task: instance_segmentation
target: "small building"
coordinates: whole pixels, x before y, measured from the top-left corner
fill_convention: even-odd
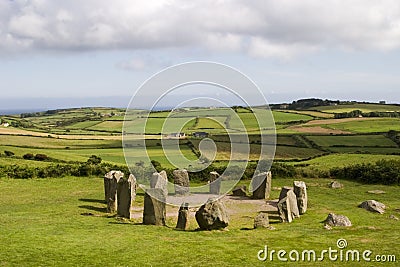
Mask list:
[[[378,102],[380,103],[378,104],[386,104],[386,101],[382,100]]]
[[[209,136],[210,135],[206,132],[195,132],[191,135],[194,137],[199,138],[205,138]]]
[[[181,132],[175,132],[177,133],[172,133],[168,134],[168,136],[166,137],[173,138],[182,138],[186,136],[185,133]]]
[[[9,127],[9,123],[5,123],[1,126],[8,127]]]

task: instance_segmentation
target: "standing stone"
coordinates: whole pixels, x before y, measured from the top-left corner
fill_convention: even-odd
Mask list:
[[[202,205],[196,213],[195,217],[200,229],[207,230],[221,229],[227,227],[229,223],[229,219],[225,205],[221,201],[214,198],[210,198],[206,203]]]
[[[107,212],[112,213],[116,212],[117,210],[117,187],[118,181],[125,175],[120,171],[111,171],[106,174],[105,175],[104,180],[105,200],[107,204]]]
[[[182,203],[182,204],[179,210],[178,215],[178,219],[177,223],[176,228],[182,230],[186,230],[188,226],[188,215],[189,211],[188,208],[189,204],[187,203]]]
[[[232,191],[232,195],[235,196],[247,196],[247,192],[246,194],[247,189],[245,185],[241,186],[239,186],[235,187]]]
[[[143,220],[143,224],[148,225],[153,225],[164,226],[166,217],[166,201],[164,193],[162,189],[158,188],[152,188],[145,191],[144,203]]]
[[[175,194],[180,195],[185,195],[189,194],[189,186],[190,186],[188,173],[187,170],[183,169],[179,169],[181,170],[173,170],[175,189]]]
[[[270,227],[269,223],[269,219],[268,214],[264,212],[261,212],[255,217],[254,222],[254,228],[268,228]]]
[[[129,178],[125,179],[124,177],[120,178],[117,184],[117,200],[118,204],[117,209],[117,215],[126,218],[130,219],[132,210],[133,208],[133,202],[135,201],[136,195],[136,179],[133,174],[130,174]]]
[[[153,188],[159,188],[163,190],[165,197],[169,196],[168,195],[168,187],[167,189],[168,182],[167,175],[165,171],[161,171],[160,173],[154,172],[150,180],[150,187]]]
[[[294,181],[294,192],[296,196],[297,199],[297,203],[299,211],[300,214],[304,214],[306,212],[307,208],[308,199],[306,186],[305,182],[301,181]]]
[[[210,186],[209,191],[210,194],[214,194],[219,195],[220,193],[221,180],[220,176],[217,172],[213,171],[214,172],[210,172],[210,176],[209,185]]]
[[[297,203],[297,198],[295,193],[294,192],[292,187],[284,186],[281,191],[280,193],[279,200],[284,199],[282,198],[287,198],[288,203],[290,206],[290,208],[292,215],[293,218],[299,218],[300,216],[300,215]]]
[[[382,214],[385,212],[386,207],[384,204],[374,200],[368,200],[363,202],[358,206],[358,207],[362,208],[368,211],[375,212]]]
[[[332,226],[340,226],[349,227],[352,225],[350,220],[346,216],[342,215],[337,215],[333,213],[330,213],[324,222],[325,222],[325,225]]]
[[[271,188],[271,184],[272,176],[271,172],[263,172],[252,178],[253,198],[256,199],[268,199],[270,195]]]
[[[290,203],[287,197],[283,197],[285,198],[280,199],[277,205],[278,209],[278,213],[280,218],[282,222],[288,222],[288,223],[292,222],[293,218],[292,214],[291,207]]]

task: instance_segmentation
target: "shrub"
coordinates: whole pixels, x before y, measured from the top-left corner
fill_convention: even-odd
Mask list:
[[[99,164],[102,162],[102,158],[98,156],[94,155],[91,155],[87,161],[88,164],[98,165]]]
[[[28,154],[23,155],[23,159],[30,160],[34,159],[34,155],[30,153],[26,153]]]
[[[16,155],[11,151],[5,150],[4,152],[7,157],[10,157]]]
[[[40,161],[44,161],[49,159],[47,155],[43,154],[36,154],[34,157],[35,160]]]

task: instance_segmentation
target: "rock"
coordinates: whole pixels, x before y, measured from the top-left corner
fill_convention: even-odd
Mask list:
[[[154,172],[156,173],[153,173],[151,178],[150,181],[150,187],[153,188],[159,188],[163,190],[165,197],[169,196],[168,195],[168,187],[167,189],[168,184],[168,180],[167,175],[165,171],[161,171],[160,173]]]
[[[117,210],[117,186],[118,182],[124,175],[125,174],[120,171],[111,171],[104,175],[104,184],[105,200],[107,204],[107,212],[112,213],[116,212]]]
[[[290,187],[284,186],[281,191],[280,193],[279,200],[286,198],[285,202],[286,201],[289,204],[284,206],[288,207],[286,206],[290,205],[290,210],[293,219],[295,218],[299,218],[300,216],[300,214],[297,203],[297,198],[294,192],[292,187]]]
[[[136,179],[133,174],[130,174],[129,178],[127,180],[123,177],[120,178],[117,184],[117,200],[118,204],[117,209],[117,215],[126,218],[130,219],[131,215],[131,212],[133,208],[133,202],[135,201],[136,195]]]
[[[330,188],[336,189],[343,188],[343,184],[340,183],[336,181],[334,181],[330,183]]]
[[[178,215],[178,219],[176,227],[176,229],[185,230],[187,229],[188,225],[188,218],[189,210],[188,208],[189,204],[187,203],[182,203],[182,204],[179,210]]]
[[[214,194],[219,195],[220,193],[221,180],[220,176],[217,172],[213,171],[214,172],[210,172],[209,187],[209,192],[210,194]]]
[[[164,193],[162,189],[158,188],[152,188],[146,190],[144,200],[143,223],[143,224],[148,225],[155,225],[164,226],[166,217],[166,201]]]
[[[332,226],[330,227],[336,226],[340,226],[349,227],[352,225],[350,220],[346,216],[342,215],[338,215],[331,213],[327,216],[327,217],[325,221],[324,220],[325,225]]]
[[[397,220],[398,222],[399,218],[392,214],[392,215],[389,216],[389,219]]]
[[[297,199],[297,203],[300,215],[305,213],[307,209],[308,199],[306,186],[305,182],[301,181],[294,181],[294,192],[296,196]]]
[[[272,176],[271,172],[263,172],[253,177],[252,182],[253,195],[252,195],[254,199],[268,199],[270,195],[271,187],[271,182]]]
[[[329,230],[333,229],[332,228],[330,225],[326,224],[324,225],[324,229]]]
[[[280,199],[277,205],[278,211],[279,216],[282,222],[288,222],[288,223],[292,222],[293,218],[291,210],[291,206],[287,197],[283,197],[285,198]]]
[[[367,210],[372,212],[376,212],[382,214],[385,212],[386,207],[384,204],[374,200],[368,200],[363,202],[357,207],[363,208]]]
[[[369,190],[371,191],[367,191],[367,193],[374,194],[385,194],[386,192],[382,190]]]
[[[247,196],[247,192],[246,194],[247,189],[246,186],[242,185],[244,186],[239,186],[235,187],[232,191],[232,195],[235,196]]]
[[[264,212],[261,212],[255,217],[254,222],[254,228],[268,228],[270,227],[269,223],[269,219],[268,214]]]
[[[195,215],[196,220],[201,230],[209,230],[222,229],[228,226],[229,222],[229,218],[227,213],[226,208],[222,201],[213,198],[209,198],[208,201],[199,208]]]
[[[175,194],[180,195],[185,195],[189,194],[189,189],[190,185],[189,178],[187,170],[183,169],[179,169],[181,170],[173,170],[175,189]]]

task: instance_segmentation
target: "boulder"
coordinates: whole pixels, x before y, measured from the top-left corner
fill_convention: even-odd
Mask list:
[[[201,230],[209,230],[222,229],[228,226],[229,222],[229,218],[227,213],[226,208],[222,201],[218,200],[214,198],[210,198],[208,201],[199,208],[195,215],[196,220]]]
[[[178,215],[178,219],[176,227],[176,229],[185,230],[186,230],[188,226],[188,222],[189,208],[188,209],[189,204],[187,203],[182,203],[182,204],[179,210]]]
[[[399,218],[392,214],[392,215],[389,216],[389,220],[390,219],[398,221],[399,219]]]
[[[214,194],[219,195],[220,193],[221,180],[220,176],[217,172],[213,171],[214,172],[210,172],[209,187],[209,192],[210,194]]]
[[[247,192],[246,194],[247,189],[246,186],[242,185],[244,186],[239,186],[235,187],[232,191],[232,195],[235,196],[247,196]]]
[[[268,199],[270,195],[271,187],[271,182],[272,176],[271,172],[262,172],[252,178],[252,182],[253,193],[252,195],[254,199]]]
[[[145,191],[144,203],[143,220],[143,224],[150,225],[155,225],[164,226],[166,217],[166,201],[164,193],[162,189],[158,188],[152,188]]]
[[[124,175],[125,174],[120,171],[113,171],[115,170],[108,172],[104,177],[104,186],[105,200],[107,204],[107,212],[112,213],[116,212],[117,210],[117,186],[118,182]]]
[[[135,201],[136,195],[136,179],[133,174],[130,174],[129,178],[127,179],[123,177],[120,178],[117,184],[117,200],[118,204],[117,209],[117,214],[118,216],[130,219],[132,210],[133,208],[133,202]]]
[[[288,222],[288,223],[292,222],[293,218],[291,208],[290,202],[286,196],[278,201],[277,207],[278,209],[278,214],[282,222]]]
[[[269,219],[268,214],[264,212],[261,212],[255,217],[254,222],[254,228],[268,228],[270,227],[269,223]]]
[[[169,196],[168,195],[168,182],[167,175],[165,171],[161,171],[160,173],[156,173],[158,172],[153,173],[151,178],[150,181],[150,188],[159,188],[163,190],[165,197]]]
[[[334,181],[330,183],[330,188],[336,189],[343,188],[343,184],[340,183],[336,181]]]
[[[294,192],[292,187],[284,186],[281,191],[280,193],[279,200],[286,198],[286,203],[287,201],[290,206],[290,210],[292,215],[292,218],[298,218],[300,217],[300,213],[298,207],[296,194]]]
[[[179,169],[181,170],[174,170],[173,172],[175,188],[175,194],[180,195],[185,195],[189,194],[190,185],[189,178],[187,170],[183,169]]]
[[[296,196],[297,200],[297,204],[299,211],[300,214],[304,214],[306,212],[307,208],[308,201],[307,190],[305,182],[301,181],[294,181],[294,192]]]
[[[368,200],[363,202],[357,207],[363,208],[367,210],[372,212],[376,212],[382,214],[385,212],[386,207],[384,204],[374,200]]]
[[[342,215],[337,215],[333,213],[329,213],[329,214],[324,222],[326,226],[327,225],[332,227],[334,226],[338,226],[349,227],[352,225],[350,220],[346,216]]]

